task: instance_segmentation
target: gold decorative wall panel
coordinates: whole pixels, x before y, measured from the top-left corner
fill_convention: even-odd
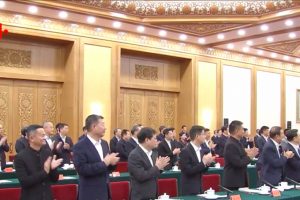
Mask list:
[[[158,67],[148,66],[136,64],[135,67],[135,77],[136,79],[149,80],[157,81],[158,79]]]
[[[30,68],[31,62],[31,51],[20,50],[16,49],[2,48],[0,48],[0,66],[10,67],[23,68]]]

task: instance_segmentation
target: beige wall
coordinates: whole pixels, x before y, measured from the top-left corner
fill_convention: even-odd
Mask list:
[[[91,114],[95,114],[102,115],[105,120],[105,125],[107,129],[104,139],[108,140],[110,139],[111,121],[111,75],[111,47],[106,47],[86,44],[84,45],[83,70],[83,106],[83,113],[82,120],[84,121],[87,116]]]

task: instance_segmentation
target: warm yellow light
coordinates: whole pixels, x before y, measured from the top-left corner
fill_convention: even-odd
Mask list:
[[[91,102],[90,109],[90,114],[103,115],[103,107],[101,103],[99,102],[93,102],[92,104]]]

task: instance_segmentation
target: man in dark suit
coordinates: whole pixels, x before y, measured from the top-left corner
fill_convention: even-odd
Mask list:
[[[269,127],[265,126],[262,126],[259,132],[260,132],[261,136],[257,139],[257,146],[258,144],[257,148],[259,149],[259,153],[262,153],[263,149],[263,148],[269,137]]]
[[[187,141],[187,137],[186,133],[180,132],[179,135],[179,141],[176,141],[175,139],[176,145],[176,147],[181,149],[185,148],[188,143]]]
[[[163,157],[167,156],[170,158],[170,162],[169,163],[164,169],[166,170],[170,170],[174,166],[177,161],[177,156],[178,156],[180,152],[180,148],[177,148],[176,146],[176,142],[173,140],[174,136],[174,132],[173,134],[174,128],[166,128],[163,130],[164,136],[164,140],[159,143],[158,148],[158,155]]]
[[[287,160],[286,166],[285,169],[285,173],[286,177],[287,177],[294,180],[298,182],[300,182],[300,172],[299,174],[300,166],[300,147],[299,149],[300,141],[300,136],[298,135],[298,131],[297,129],[287,130],[286,136],[288,141],[287,148],[287,150],[291,151],[294,153],[294,157],[291,157],[293,158]]]
[[[214,161],[214,157],[210,153],[205,155],[201,154],[201,145],[205,140],[204,127],[195,125],[191,129],[189,133],[191,141],[186,148],[182,149],[180,155],[179,166],[181,169],[181,181],[182,195],[195,195],[201,193],[201,178],[203,173],[207,170],[209,165]]]
[[[3,126],[4,125],[0,124],[0,151],[1,167],[2,171],[6,166],[6,157],[5,152],[8,152],[9,151],[9,147],[7,141],[7,137],[8,136],[4,135],[4,131]]]
[[[205,153],[203,154],[212,153],[213,155],[215,154],[215,150],[214,149],[216,146],[217,145],[213,143],[211,139],[210,141],[210,130],[206,128],[205,128],[204,132],[205,136],[205,140],[204,143],[201,144],[201,152]]]
[[[224,152],[224,148],[227,140],[229,136],[228,133],[228,128],[227,126],[223,126],[221,130],[222,131],[222,135],[214,142],[216,142],[215,153],[221,157],[223,157]]]
[[[122,130],[119,128],[114,129],[114,133],[113,131],[114,136],[110,141],[109,146],[110,144],[110,152],[115,153],[117,152],[116,146],[117,148],[117,143],[119,142],[121,138],[121,134]]]
[[[260,129],[257,129],[256,132],[256,134],[254,138],[254,143],[255,147],[259,148],[258,147],[258,140],[261,135],[259,133]]]
[[[134,125],[131,130],[131,137],[128,143],[129,153],[134,149],[135,149],[138,144],[138,141],[137,136],[141,129],[141,127],[138,123],[137,125]]]
[[[158,143],[155,135],[155,131],[151,128],[145,127],[140,130],[138,137],[139,144],[130,154],[128,160],[128,170],[130,174],[131,182],[131,195],[130,200],[142,200],[157,199],[157,180],[160,173],[163,168],[168,165],[170,159],[167,157],[158,157],[158,153],[152,150],[157,147]]]
[[[119,161],[119,157],[117,157],[117,153],[113,153],[109,154],[109,147],[106,141],[101,139],[104,135],[105,131],[104,118],[101,116],[95,115],[91,115],[86,118],[85,125],[88,131],[87,136],[78,142],[74,147],[74,164],[77,171],[79,175],[79,183],[78,200],[107,200],[110,198],[109,185],[109,174],[115,164]]]
[[[163,131],[166,127],[163,125],[159,127],[159,135],[157,135],[157,139],[159,143],[160,142],[163,141],[164,137]]]
[[[120,161],[125,162],[127,162],[128,161],[128,157],[130,152],[129,145],[129,143],[128,143],[131,137],[130,134],[129,130],[125,129],[123,129],[121,133],[121,140],[117,143],[116,150],[118,154],[119,158],[120,156]]]
[[[54,142],[54,146],[53,148],[54,154],[58,156],[58,158],[63,158],[63,162],[62,165],[66,164],[70,164],[70,162],[72,157],[71,153],[72,154],[73,143],[71,137],[67,136],[69,130],[69,126],[67,124],[63,123],[58,123],[56,126],[57,133],[53,138]]]
[[[29,142],[29,146],[16,155],[15,159],[14,164],[16,171],[16,175],[20,183],[21,187],[21,200],[53,200],[51,189],[51,182],[54,182],[58,180],[59,175],[56,169],[61,163],[63,159],[56,159],[56,156],[50,157],[52,156],[51,151],[45,148],[41,148],[46,144],[44,139],[45,133],[43,127],[39,125],[30,125],[27,129],[27,137]]]
[[[52,151],[54,146],[53,135],[53,129],[54,131],[53,123],[48,121],[47,121],[43,123],[43,127],[45,132],[46,148],[47,148],[51,151]]]
[[[17,139],[15,145],[15,149],[17,154],[18,153],[20,152],[27,147],[28,147],[29,143],[28,145],[27,135],[26,137],[27,132],[27,128],[26,130],[27,127],[23,127],[21,130],[21,134],[20,138]]]
[[[232,190],[236,190],[241,187],[245,187],[248,185],[247,176],[247,166],[251,161],[258,153],[258,148],[246,149],[245,151],[244,147],[240,141],[244,134],[243,122],[235,120],[230,123],[229,128],[230,136],[225,144],[224,153],[225,166],[224,167],[224,177],[223,182],[224,186]]]
[[[279,185],[277,184],[283,180],[284,180],[284,168],[288,159],[292,158],[295,154],[291,151],[286,151],[282,153],[280,149],[280,145],[282,138],[283,140],[284,135],[283,131],[281,127],[276,126],[271,128],[270,133],[270,137],[264,146],[261,156],[262,165],[261,176],[261,182],[262,184],[267,183],[267,182],[272,184],[273,185]]]

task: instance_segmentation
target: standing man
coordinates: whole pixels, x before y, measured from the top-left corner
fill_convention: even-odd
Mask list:
[[[4,125],[0,124],[0,151],[1,167],[2,171],[6,166],[6,157],[5,152],[8,152],[9,151],[9,147],[7,141],[7,137],[8,136],[4,135],[4,131],[3,126]]]
[[[137,125],[134,125],[131,130],[131,137],[128,142],[129,153],[134,149],[135,149],[138,144],[138,140],[137,136],[141,129],[141,127],[138,123]]]
[[[47,121],[43,123],[43,126],[45,133],[46,147],[51,151],[53,150],[54,144],[53,139],[52,139],[54,127],[53,128],[53,123],[49,121]]]
[[[139,144],[130,154],[128,160],[128,170],[130,174],[131,182],[131,195],[130,200],[140,200],[157,199],[157,180],[160,173],[169,162],[169,157],[158,157],[157,152],[151,150],[157,147],[158,143],[155,135],[155,131],[151,128],[146,127],[142,128],[138,135]]]
[[[267,126],[262,126],[259,132],[260,132],[261,136],[257,139],[257,145],[259,146],[257,146],[259,149],[259,154],[261,154],[263,150],[265,144],[268,140],[269,136],[269,127]]]
[[[21,130],[21,134],[20,138],[17,139],[15,145],[15,149],[17,154],[18,153],[24,149],[28,147],[29,143],[28,145],[27,135],[26,137],[27,133],[27,127],[23,127]]]
[[[224,157],[224,150],[226,142],[229,136],[228,133],[228,128],[227,126],[223,126],[221,129],[222,133],[220,137],[216,140],[215,141],[216,146],[215,149],[215,153],[221,157]]]
[[[224,169],[224,186],[232,190],[238,190],[238,188],[248,186],[247,175],[247,166],[251,161],[258,153],[258,148],[247,149],[245,150],[240,140],[244,137],[244,133],[243,122],[235,120],[230,123],[229,128],[230,136],[225,144],[224,153],[225,164]]]
[[[129,130],[125,129],[123,129],[121,133],[121,139],[117,144],[117,145],[116,149],[118,154],[120,158],[120,161],[125,162],[129,161],[128,160],[129,153],[130,153],[128,145],[129,145],[128,141],[129,141],[131,137],[130,132]]]
[[[112,153],[116,153],[117,152],[116,147],[117,147],[117,143],[121,140],[121,134],[122,130],[120,128],[116,128],[115,130],[114,128],[114,136],[110,141],[110,150]]]
[[[294,180],[298,182],[300,182],[300,172],[299,174],[300,166],[300,147],[299,149],[300,141],[300,137],[297,129],[291,129],[293,130],[288,130],[286,134],[287,140],[288,140],[287,149],[288,150],[292,151],[294,153],[294,157],[291,157],[293,158],[287,160],[287,163],[285,168],[286,176],[287,177]]]
[[[74,164],[77,171],[79,175],[79,187],[78,200],[107,200],[110,198],[109,185],[109,174],[112,170],[114,165],[119,161],[119,157],[117,157],[117,153],[113,153],[109,154],[109,148],[108,143],[104,140],[102,140],[106,129],[105,130],[104,117],[93,114],[88,116],[85,121],[85,126],[87,129],[87,136],[80,140],[74,147]]]
[[[201,144],[204,144],[205,138],[204,127],[202,126],[194,125],[189,132],[191,141],[186,148],[182,149],[180,156],[179,165],[181,169],[181,181],[182,195],[195,195],[201,193],[201,178],[203,173],[207,170],[209,165],[214,161],[214,157],[209,153],[205,155],[201,152]]]
[[[44,141],[45,133],[43,127],[39,125],[31,125],[27,127],[27,137],[29,142],[29,146],[16,155],[15,159],[14,164],[16,171],[16,175],[20,183],[21,187],[21,200],[53,200],[51,189],[51,182],[57,182],[59,175],[56,169],[61,163],[63,159],[56,159],[56,156],[50,157],[52,156],[51,151],[45,148],[41,148],[45,145],[45,139]]]
[[[278,185],[278,183],[284,180],[284,168],[286,164],[288,159],[292,158],[295,154],[291,151],[287,151],[283,152],[282,151],[280,144],[283,138],[284,138],[284,134],[282,128],[278,126],[275,126],[271,128],[270,133],[270,137],[264,146],[261,157],[262,168],[261,173],[261,178],[262,184],[267,182],[272,184],[273,185]]]

